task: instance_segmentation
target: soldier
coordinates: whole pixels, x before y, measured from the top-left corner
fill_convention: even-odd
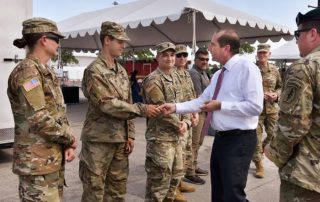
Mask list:
[[[175,64],[176,70],[180,78],[183,95],[183,101],[188,101],[195,98],[196,95],[191,77],[189,73],[186,69],[188,55],[187,48],[185,45],[180,44],[176,46],[176,57]],[[191,118],[192,122],[192,126],[187,131],[181,139],[182,146],[183,158],[184,174],[188,175],[188,173],[192,173],[193,167],[192,169],[193,164],[192,141],[192,128],[196,126],[198,123],[199,118],[198,113],[193,113]],[[177,190],[177,195],[175,201],[186,201],[185,197],[179,193],[184,192],[194,192],[195,188],[189,185],[181,180]]]
[[[183,174],[182,150],[181,146],[180,139],[191,126],[190,116],[186,115],[181,116],[174,114],[169,115],[162,115],[154,118],[150,118],[147,122],[146,137],[147,143],[145,167],[147,174],[146,190],[145,201],[173,201],[175,198],[175,192]],[[175,58],[175,45],[169,42],[164,42],[156,46],[157,52],[156,58],[159,64],[158,68],[144,79],[142,86],[142,93],[145,103],[158,105],[168,102],[180,102],[183,98],[179,76],[174,70]]]
[[[202,131],[207,114],[206,112],[199,112],[199,122],[197,126],[193,127],[192,134],[192,140],[193,162],[192,167],[190,167],[183,180],[187,182],[200,185],[205,183],[205,180],[198,176],[204,176],[208,175],[208,171],[202,169],[198,167],[197,162],[199,149],[203,142],[204,138]],[[209,53],[206,49],[201,48],[196,51],[194,61],[195,63],[192,68],[189,72],[193,82],[194,88],[196,93],[196,97],[198,97],[202,94],[204,90],[210,83],[210,79],[206,71],[208,67]]]
[[[69,162],[75,158],[74,153],[76,146],[75,138],[72,134],[66,114],[66,109],[58,80],[54,72],[47,64],[49,60],[57,55],[57,50],[59,47],[59,40],[64,37],[58,30],[56,23],[50,20],[42,18],[32,18],[23,22],[22,38],[14,40],[13,44],[19,48],[28,48],[28,52],[27,57],[16,66],[9,77],[7,93],[10,101],[15,123],[15,134],[13,150],[13,172],[19,176],[19,196],[21,201],[62,201],[63,188],[64,182],[64,168],[65,160]]]
[[[264,98],[264,105],[263,110],[259,117],[259,120],[257,130],[257,144],[255,152],[253,158],[256,168],[255,177],[260,178],[264,178],[264,168],[262,163],[263,155],[263,149],[270,141],[274,134],[274,130],[278,119],[278,114],[279,108],[277,103],[279,96],[281,92],[281,78],[277,67],[269,63],[268,60],[271,54],[270,49],[270,45],[266,44],[259,44],[257,51],[257,65],[261,72],[263,82]],[[267,136],[262,142],[263,128],[264,128],[267,134]]]
[[[124,43],[129,40],[124,28],[116,23],[107,21],[102,23],[101,28],[100,37],[102,45],[102,49],[98,56],[85,70],[82,85],[83,93],[88,99],[89,104],[85,122],[83,127],[81,139],[82,145],[80,156],[79,175],[83,185],[82,201],[88,202],[117,201],[125,201],[126,185],[129,170],[128,159],[128,155],[133,151],[134,143],[134,126],[131,119],[140,116],[154,116],[161,112],[154,105],[145,105],[140,103],[132,104],[132,99],[130,87],[130,82],[126,71],[116,60],[117,57],[121,56],[124,50]]]
[[[315,202],[319,201],[320,197],[320,114],[319,108],[320,104],[320,73],[319,69],[320,61],[320,8],[316,8],[304,14],[299,13],[296,18],[298,28],[295,32],[295,35],[299,49],[302,58],[296,62],[294,62],[286,72],[279,104],[280,108],[278,126],[275,135],[270,144],[265,149],[266,156],[278,166],[281,180],[280,193],[280,202],[290,202],[294,201]]]

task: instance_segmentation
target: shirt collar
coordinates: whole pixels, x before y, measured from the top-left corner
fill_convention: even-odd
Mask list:
[[[320,46],[317,47],[308,54],[309,55],[315,52],[320,51]]]
[[[101,53],[102,52],[99,52],[98,57],[105,65],[108,69],[113,69],[111,70],[117,71],[118,67],[117,69],[117,64],[116,60],[114,60],[114,64],[111,63],[106,60]]]
[[[240,59],[240,57],[237,53],[236,55],[232,56],[227,62],[224,66],[225,67],[227,71],[231,71],[231,70],[234,66]]]
[[[257,65],[260,69],[261,72],[265,73],[270,71],[269,65],[268,61],[266,65],[259,65],[261,66]]]
[[[174,71],[177,71],[173,69],[172,69],[171,73],[169,75],[164,73],[163,70],[162,72],[158,66],[157,70],[160,74],[161,75],[167,80],[170,81],[172,81],[172,77],[171,77]]]
[[[31,60],[39,66],[43,73],[47,74],[48,72],[49,66],[46,64],[42,64],[38,58],[32,54],[28,53],[26,57],[30,60]]]

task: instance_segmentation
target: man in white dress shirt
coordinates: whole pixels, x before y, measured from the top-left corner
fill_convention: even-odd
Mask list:
[[[246,185],[247,177],[250,164],[256,144],[256,130],[258,122],[258,117],[262,110],[263,106],[263,91],[261,74],[258,67],[255,64],[244,58],[239,56],[240,39],[237,33],[232,30],[222,30],[213,35],[209,48],[214,60],[222,64],[223,68],[215,73],[209,85],[200,97],[187,102],[172,104],[165,104],[161,106],[162,110],[167,114],[172,113],[187,113],[203,111],[212,112],[209,120],[211,125],[217,132],[213,145],[210,163],[212,201],[217,202],[223,201],[234,202],[242,202],[246,201],[246,195],[244,190]],[[221,86],[217,96],[213,97],[215,91],[217,91],[217,86]],[[222,78],[222,82],[218,82],[218,77]]]

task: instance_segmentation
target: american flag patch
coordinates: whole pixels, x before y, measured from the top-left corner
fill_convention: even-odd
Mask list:
[[[38,79],[34,78],[35,79],[32,79],[27,82],[23,84],[24,89],[28,92],[33,89],[40,85],[40,83]]]

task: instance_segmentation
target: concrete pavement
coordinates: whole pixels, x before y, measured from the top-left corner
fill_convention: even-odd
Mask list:
[[[146,174],[144,169],[145,151],[145,145],[146,145],[144,136],[145,126],[145,118],[138,118],[134,120],[136,128],[136,138],[134,151],[130,157],[130,172],[128,181],[126,201],[131,202],[140,202],[144,201],[145,184],[146,180]],[[264,163],[266,172],[266,176],[262,179],[258,179],[253,176],[255,169],[254,164],[251,164],[249,172],[246,191],[248,200],[252,202],[277,202],[279,199],[279,189],[280,183],[277,170],[273,163],[265,158]],[[18,179],[16,175],[12,174],[11,167],[12,149],[5,149],[0,151],[0,202],[14,202],[19,201],[18,194]],[[66,180],[68,187],[65,187],[64,192],[64,201],[69,202],[75,202],[80,201],[82,192],[82,186],[78,174],[78,158],[72,162],[67,164],[66,169]],[[77,138],[79,144],[78,146],[77,153],[79,153],[81,145],[79,141],[83,122],[85,118],[87,104],[82,100],[80,104],[68,105],[68,116]],[[210,176],[205,176],[206,184],[204,185],[195,185],[197,190],[193,193],[189,193],[185,194],[189,202],[210,202]],[[204,144],[201,148],[199,156],[199,166],[204,169],[209,170],[209,163],[212,143],[214,138],[209,136],[204,139]]]

